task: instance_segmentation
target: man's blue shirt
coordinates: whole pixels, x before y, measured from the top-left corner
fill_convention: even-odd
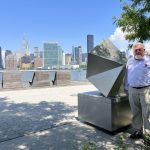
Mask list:
[[[142,60],[138,60],[134,58],[133,57],[129,59],[126,66],[127,70],[127,84],[125,88],[127,89],[127,85],[133,87],[141,87],[150,85],[150,57],[148,56],[144,56]]]

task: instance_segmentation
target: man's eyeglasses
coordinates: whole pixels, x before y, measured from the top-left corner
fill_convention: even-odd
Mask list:
[[[133,50],[136,51],[134,52],[145,50],[141,48],[138,49]]]

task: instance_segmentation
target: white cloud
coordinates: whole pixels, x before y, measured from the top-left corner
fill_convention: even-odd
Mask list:
[[[115,31],[112,35],[111,34],[109,38],[114,44],[114,45],[122,51],[126,51],[128,48],[128,44],[129,44],[127,40],[125,40],[125,38],[124,34],[119,27],[118,28],[117,27]]]
[[[144,43],[146,51],[150,52],[150,40],[149,42],[145,42],[145,45]]]
[[[122,51],[126,51],[128,48],[128,44],[130,43],[126,40],[125,39],[125,35],[121,30],[119,27],[117,28],[116,29],[112,35],[111,34],[109,38],[114,44],[114,45]],[[150,52],[150,41],[148,41],[144,43],[146,51]]]

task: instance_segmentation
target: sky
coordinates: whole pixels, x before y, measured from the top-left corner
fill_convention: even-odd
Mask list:
[[[110,38],[118,48],[122,50],[126,50],[127,46],[127,41],[125,41],[124,36],[120,29],[116,27],[113,23],[113,16],[119,17],[121,13],[121,9],[120,0],[110,1],[112,0],[0,0],[0,45],[3,50],[10,49],[8,50],[17,51],[21,49],[21,44],[24,37],[28,40],[30,51],[33,51],[33,47],[38,47],[41,52],[44,42],[57,42],[61,46],[65,53],[71,53],[72,46],[77,46],[81,45],[83,49],[83,53],[87,51],[87,45],[86,41],[87,34],[94,34],[94,46],[95,46],[107,38]]]

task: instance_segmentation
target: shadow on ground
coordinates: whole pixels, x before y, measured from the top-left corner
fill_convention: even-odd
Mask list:
[[[59,122],[70,119],[75,116],[71,115],[71,113],[75,112],[78,108],[71,106],[64,104],[66,103],[58,102],[51,102],[41,101],[41,102],[37,104],[21,103],[16,104],[12,102],[7,101],[7,97],[3,98],[0,98],[0,142],[19,137],[23,136],[26,134],[44,130],[50,128],[54,126]]]
[[[97,128],[94,128],[88,125],[78,121],[72,122],[65,124],[61,124],[57,125],[57,123],[74,118],[73,113],[77,111],[77,107],[69,106],[64,103],[60,102],[49,102],[43,101],[37,104],[22,103],[16,104],[12,102],[7,101],[7,97],[0,99],[0,150],[4,150],[8,149],[15,150],[23,150],[21,149],[28,150],[82,150],[83,146],[86,146],[92,143],[96,150],[103,150],[114,149],[118,142],[120,135],[120,133],[116,135],[112,135],[105,132]],[[141,144],[137,144],[136,141],[131,141],[125,137],[125,142],[129,150],[138,150],[142,149]],[[118,144],[119,148],[122,147]]]
[[[9,149],[14,150],[19,150],[23,149],[28,150],[84,150],[82,147],[87,146],[92,144],[95,149],[84,149],[87,150],[109,150],[114,149],[117,143],[117,140],[118,136],[113,136],[105,133],[105,132],[98,130],[94,128],[88,127],[81,124],[76,123],[72,123],[70,124],[65,125],[61,126],[56,127],[58,128],[53,128],[49,130],[46,130],[41,132],[37,132],[33,134],[28,135],[12,140],[6,142],[2,142],[0,145],[0,149],[3,150]],[[134,150],[141,150],[142,148],[138,145],[133,142],[131,143],[126,142],[127,148],[127,149]],[[118,150],[121,150],[121,146],[120,146]]]

